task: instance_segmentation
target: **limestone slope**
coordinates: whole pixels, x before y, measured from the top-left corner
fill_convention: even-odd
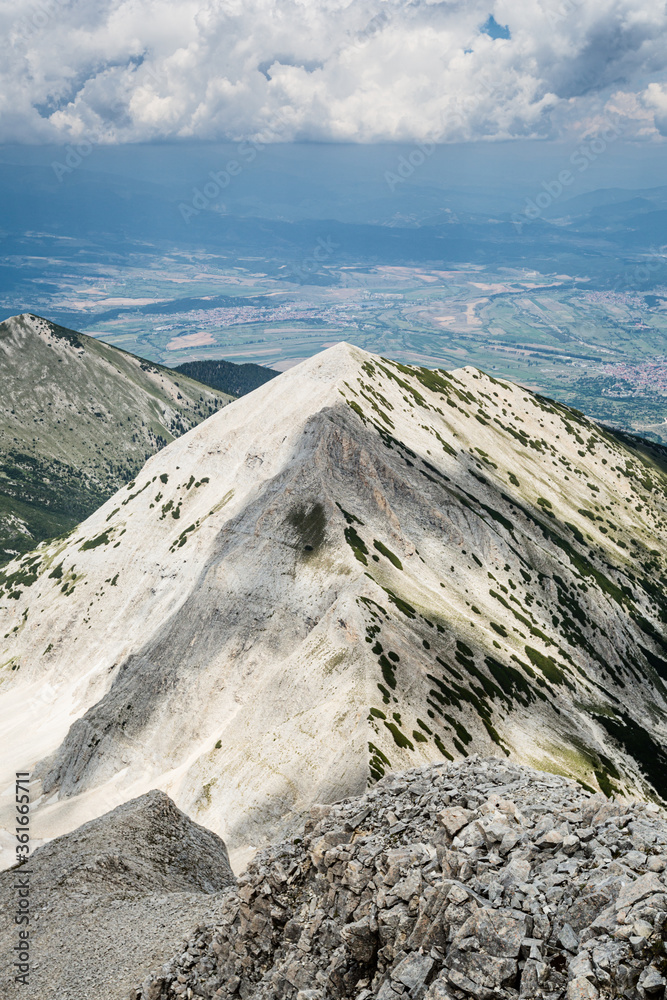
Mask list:
[[[15,770],[36,768],[35,835],[54,836],[156,785],[235,848],[291,828],[294,813],[311,803],[361,791],[385,771],[475,752],[503,755],[578,778],[592,788],[665,796],[667,680],[664,591],[666,484],[664,451],[610,434],[578,414],[472,369],[436,373],[394,364],[341,343],[218,412],[148,461],[136,479],[69,535],[6,567],[0,603],[2,741],[14,748],[1,787],[7,787]]]
[[[3,404],[0,426],[0,563],[33,548],[42,539],[58,535],[82,520],[141,469],[147,457],[228,402],[233,397],[204,386],[185,375],[151,363],[88,336],[58,326],[37,316],[25,314],[0,322],[0,394]]]

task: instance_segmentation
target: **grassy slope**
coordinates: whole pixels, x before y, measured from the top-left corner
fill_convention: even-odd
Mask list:
[[[393,423],[385,408],[388,377],[402,387],[408,408],[433,412],[434,403],[427,390],[435,391],[445,405],[438,407],[452,444],[435,435],[444,452],[465,464],[475,483],[472,490],[457,490],[453,481],[425,462],[431,491],[461,502],[472,519],[466,531],[469,563],[469,625],[490,626],[484,648],[474,649],[473,632],[446,653],[447,642],[432,633],[439,613],[424,604],[423,588],[404,573],[393,574],[403,585],[388,594],[401,615],[427,623],[422,632],[437,661],[430,676],[433,686],[423,707],[431,727],[445,718],[459,738],[453,745],[463,756],[468,735],[461,719],[479,716],[500,750],[508,751],[495,728],[502,716],[497,706],[528,707],[538,699],[555,704],[567,688],[573,696],[572,706],[560,712],[559,740],[519,737],[526,759],[540,767],[588,779],[609,794],[622,790],[624,777],[607,755],[591,746],[585,730],[575,733],[573,708],[589,718],[615,747],[634,759],[662,797],[667,799],[667,748],[653,735],[664,726],[667,671],[667,609],[664,532],[667,525],[667,449],[636,436],[598,426],[579,412],[468,368],[454,375],[384,362],[364,364],[365,377],[346,395],[349,405],[379,432],[387,447],[417,457],[382,426]],[[358,523],[345,536],[373,577],[380,547]],[[386,724],[397,693],[384,688],[382,703],[371,709],[369,720],[377,732]],[[389,618],[384,608],[368,633],[380,655]],[[497,532],[497,544],[477,546],[476,520]],[[370,763],[377,777],[384,772],[385,760],[376,752]],[[436,632],[449,632],[452,621],[442,617]],[[394,667],[385,661],[382,673],[392,680]],[[394,740],[401,747],[407,736],[396,730]],[[420,542],[420,552],[430,566],[425,543]]]
[[[25,314],[0,323],[0,392],[4,402],[0,432],[0,562],[33,548],[38,541],[70,529],[137,473],[149,456],[230,401],[231,397],[162,366],[157,366],[97,340],[57,326],[35,316]]]

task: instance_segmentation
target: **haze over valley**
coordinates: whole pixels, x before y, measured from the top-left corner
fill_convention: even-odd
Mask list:
[[[1,167],[14,204],[7,215],[0,275],[0,304],[8,315],[30,311],[166,366],[217,358],[284,369],[342,339],[402,361],[449,368],[473,365],[520,382],[578,408],[603,421],[666,442],[667,274],[662,238],[667,189],[659,184],[641,189],[622,187],[624,151],[612,145],[554,199],[547,192],[552,167],[539,156],[518,166],[510,148],[498,147],[497,168],[475,166],[470,150],[438,149],[393,190],[384,178],[414,151],[409,147],[345,148],[332,156],[324,146],[298,148],[265,147],[222,192],[209,176],[217,165],[239,155],[237,146],[192,147],[190,160],[168,147],[159,161],[144,147],[131,159],[120,151],[97,148],[77,169],[57,180],[52,166],[65,154],[54,148],[36,163],[36,153]],[[220,190],[216,198],[202,195],[207,183]],[[553,155],[568,162],[567,146]],[[472,175],[467,186],[461,179],[466,166]]]

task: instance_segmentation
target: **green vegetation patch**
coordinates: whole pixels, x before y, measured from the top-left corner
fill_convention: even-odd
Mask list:
[[[596,720],[630,757],[638,761],[655,790],[663,799],[667,799],[667,753],[664,748],[654,740],[645,728],[624,712],[619,712],[617,720],[604,715],[597,715]]]
[[[460,740],[466,745],[470,744],[472,741],[472,737],[461,722],[453,717],[445,713],[444,717],[449,724],[456,732]]]
[[[453,756],[445,747],[440,736],[437,734],[435,734],[434,739],[436,746],[440,752],[444,757],[450,761],[454,760]]]
[[[383,704],[387,705],[390,704],[390,697],[391,699],[390,692],[382,684],[378,683],[377,687],[382,695],[383,699]]]
[[[288,516],[288,522],[297,533],[303,550],[313,554],[321,549],[325,542],[327,521],[324,506],[319,501],[310,506],[298,505]]]
[[[643,655],[661,679],[667,681],[667,661],[661,657],[640,644],[639,644],[638,648]]]
[[[86,540],[80,547],[79,551],[84,551],[93,549],[99,546],[108,544],[111,540],[109,533],[112,529],[107,529],[106,531],[91,539]]]
[[[409,383],[402,379],[389,369],[381,365],[378,365],[381,371],[389,378],[395,381],[400,387],[411,395],[417,404],[423,407],[428,408],[426,401],[422,394]],[[394,363],[396,368],[403,373],[413,377],[417,374],[415,371],[398,363]]]
[[[368,746],[369,752],[371,755],[369,762],[369,767],[372,780],[377,781],[385,775],[385,768],[391,768],[391,762],[383,752],[377,747],[369,741]]]
[[[12,573],[0,572],[0,587],[10,592],[19,586],[29,587],[37,580],[41,566],[39,555],[25,558],[20,562],[18,568]],[[12,597],[16,595],[9,593]]]
[[[440,369],[430,369],[422,367],[411,373],[417,378],[420,383],[433,392],[448,395],[451,389],[451,377],[449,373]]]
[[[356,401],[346,400],[347,403],[359,417],[360,417],[364,424],[368,421],[363,411],[359,405]]]
[[[527,644],[524,648],[532,664],[540,669],[544,676],[553,683],[560,685],[567,683],[562,670],[558,666],[552,657],[547,656]],[[569,684],[567,686],[573,686]]]
[[[573,534],[576,540],[579,544],[583,545],[585,544],[585,540],[583,535],[576,525],[566,521],[565,524],[570,530]]]
[[[383,678],[388,686],[393,690],[396,688],[395,669],[394,665],[382,654],[379,657],[379,663],[382,670]]]
[[[183,530],[174,543],[170,547],[170,551],[174,552],[176,548],[181,547],[186,544],[190,533],[195,531],[199,525],[199,520]]]
[[[364,565],[368,565],[367,556],[369,551],[363,540],[358,534],[353,526],[349,525],[344,532],[344,536],[348,544],[352,549],[356,559]]]
[[[392,734],[394,741],[399,748],[406,749],[406,748],[414,751],[414,746],[410,739],[402,733],[395,723],[386,721],[383,723],[387,729],[389,729]]]
[[[229,395],[239,397],[253,391],[273,378],[277,377],[279,373],[271,369],[252,363],[246,363],[240,364],[217,359],[186,362],[175,367],[174,372],[181,372],[188,377]]]
[[[365,524],[361,519],[345,510],[341,505],[341,504],[336,501],[336,505],[343,515],[348,525],[353,525],[351,524],[356,523],[363,526]]]
[[[515,668],[510,665],[504,664],[489,655],[485,657],[485,663],[494,679],[510,700],[517,700],[521,705],[528,706],[533,700],[533,694],[531,686],[524,676]]]
[[[152,484],[152,480],[148,480],[142,488],[134,493],[131,493],[126,499],[121,502],[123,506],[128,504],[132,500],[138,496],[148,488]],[[134,485],[133,482],[130,486]]]
[[[388,588],[383,587],[382,589],[386,592],[391,602],[408,618],[413,619],[416,617],[416,610],[409,603],[405,601]]]
[[[394,566],[400,570],[404,569],[403,568],[401,561],[390,549],[381,542],[375,539],[373,542],[374,547],[383,555],[391,561]]]

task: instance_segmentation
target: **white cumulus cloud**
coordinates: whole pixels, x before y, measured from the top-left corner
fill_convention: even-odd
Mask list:
[[[3,38],[8,39],[0,66],[0,141],[65,141],[84,137],[105,143],[177,138],[354,141],[455,141],[543,136],[572,129],[605,106],[621,119],[634,105],[650,120],[634,133],[644,139],[666,134],[667,12],[661,0],[461,0],[197,0],[17,0],[0,12]],[[610,95],[628,94],[628,101],[609,102]]]
[[[645,105],[653,115],[655,125],[662,136],[667,136],[667,85],[661,85],[654,82],[649,85],[643,95]]]

